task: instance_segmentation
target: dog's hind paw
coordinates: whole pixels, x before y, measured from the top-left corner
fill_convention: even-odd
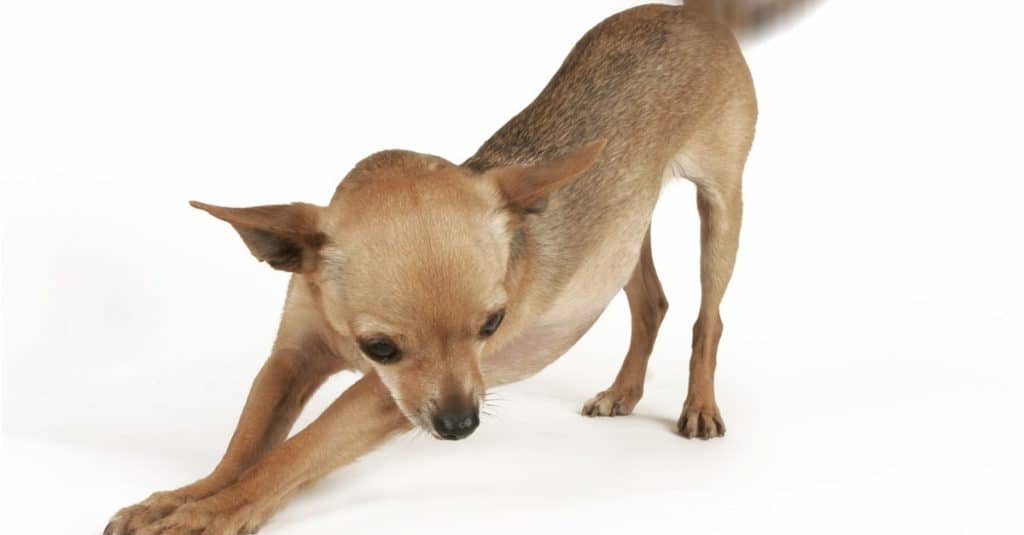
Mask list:
[[[634,388],[622,388],[614,386],[596,395],[585,404],[581,413],[586,416],[622,416],[631,414],[635,406],[642,396],[642,391]]]
[[[685,404],[677,425],[679,433],[686,438],[694,438],[709,439],[724,436],[726,429],[718,408],[714,402],[700,404],[687,401]]]

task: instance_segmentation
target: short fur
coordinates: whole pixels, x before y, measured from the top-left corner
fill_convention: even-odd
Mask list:
[[[701,227],[701,300],[693,330],[689,385],[677,427],[683,437],[718,438],[726,431],[714,394],[714,372],[722,323],[718,309],[735,264],[742,210],[741,177],[754,134],[757,106],[750,74],[732,32],[714,14],[725,13],[735,24],[756,19],[745,2],[695,2],[693,6],[646,5],[611,16],[583,36],[537,99],[507,123],[461,166],[432,155],[387,150],[360,161],[342,182],[327,207],[301,203],[239,209],[192,203],[233,226],[256,258],[293,274],[278,335],[267,362],[256,378],[225,456],[209,476],[177,490],[160,492],[115,514],[105,534],[233,534],[257,529],[297,491],[398,434],[418,425],[439,438],[463,438],[477,425],[476,411],[488,388],[532,376],[563,354],[585,333],[620,289],[626,292],[632,317],[632,337],[626,358],[611,386],[583,405],[583,414],[594,416],[629,415],[642,395],[648,358],[668,306],[651,257],[650,218],[666,178],[681,174],[696,184]],[[286,438],[304,404],[329,375],[348,368],[365,374],[307,428]],[[394,362],[380,363],[370,356],[390,349]],[[485,327],[501,322],[492,336]]]

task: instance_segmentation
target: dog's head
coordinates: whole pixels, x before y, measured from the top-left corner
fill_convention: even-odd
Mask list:
[[[588,170],[603,151],[604,141],[597,141],[559,158],[531,166],[499,167],[478,174],[437,157],[404,151],[385,151],[366,158],[349,173],[326,208],[302,203],[229,209],[196,202],[192,204],[233,225],[254,256],[275,268],[302,275],[314,290],[326,321],[347,347],[345,351],[368,360],[406,417],[438,438],[459,439],[469,435],[479,424],[478,407],[486,391],[479,360],[487,345],[500,339],[502,323],[517,312],[509,303],[508,275],[520,226],[531,212],[542,210],[549,193]]]

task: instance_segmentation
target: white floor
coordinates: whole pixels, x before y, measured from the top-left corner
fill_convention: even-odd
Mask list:
[[[682,399],[684,357],[681,345],[664,344],[654,354],[648,391],[633,417],[591,420],[577,415],[581,402],[610,378],[618,361],[617,348],[603,355],[589,342],[533,380],[500,390],[501,404],[470,440],[447,444],[422,435],[405,437],[328,478],[282,511],[264,530],[281,535],[337,532],[360,533],[556,533],[571,529],[590,533],[647,532],[815,532],[1020,533],[1020,439],[1013,427],[1012,370],[933,358],[938,353],[984,354],[998,351],[1001,340],[982,341],[956,334],[977,332],[982,326],[925,316],[908,319],[894,308],[879,314],[881,337],[898,328],[906,342],[882,346],[844,341],[824,317],[774,334],[734,332],[724,341],[718,393],[730,432],[722,441],[687,441],[671,432]],[[91,411],[75,406],[56,437],[5,437],[4,448],[5,526],[33,526],[33,533],[98,533],[111,512],[156,490],[197,477],[214,462],[228,434],[239,399],[233,395],[248,378],[235,375],[226,390],[207,392],[209,406],[174,410],[175,394],[157,387],[159,397],[137,399],[127,387],[124,425],[95,410],[93,422],[78,419]],[[314,412],[351,379],[350,375],[329,384],[313,402]],[[681,314],[674,313],[667,324],[682,332]],[[624,329],[605,318],[597,330]],[[190,379],[212,387],[211,378],[195,376]],[[680,333],[668,333],[668,340],[685,338]]]

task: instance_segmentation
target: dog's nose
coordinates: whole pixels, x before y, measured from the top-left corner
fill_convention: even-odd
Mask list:
[[[435,414],[432,422],[435,429],[441,438],[449,440],[456,440],[464,438],[470,435],[479,425],[478,409],[474,408],[468,411],[461,410],[455,411],[442,410]]]

